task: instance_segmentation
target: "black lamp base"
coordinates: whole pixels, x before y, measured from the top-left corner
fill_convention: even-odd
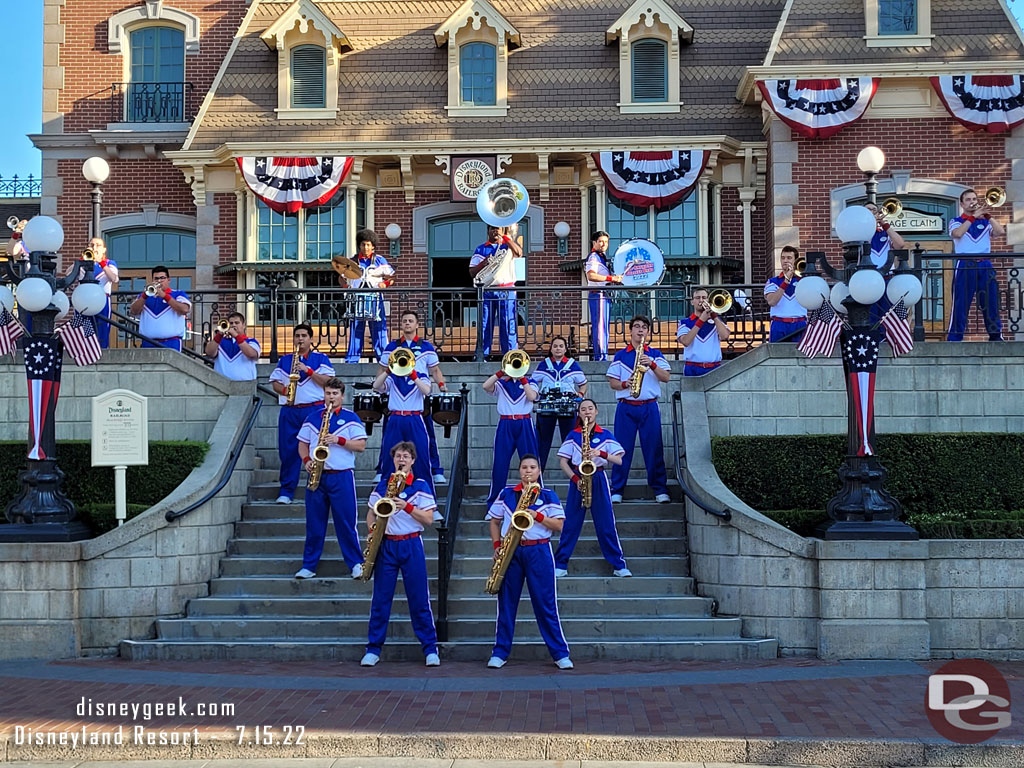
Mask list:
[[[0,525],[0,543],[55,543],[80,541],[93,538],[91,530],[80,519],[66,523],[45,523]]]
[[[829,541],[852,540],[865,540],[882,541],[886,540],[901,541],[915,541],[919,539],[919,535],[917,531],[908,525],[897,520],[855,520],[845,521],[841,520],[822,523],[815,531],[815,537]]]

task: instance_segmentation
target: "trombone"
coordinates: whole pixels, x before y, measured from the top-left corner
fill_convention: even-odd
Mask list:
[[[1007,197],[1005,189],[1002,187],[994,186],[985,191],[984,202],[988,207],[993,208],[1001,207],[1005,204]]]
[[[391,352],[388,359],[388,368],[390,373],[398,377],[406,377],[412,374],[415,367],[415,356],[407,347],[398,347]]]
[[[225,319],[218,322],[215,328],[217,333],[223,334],[227,333],[230,327],[228,320]]]
[[[903,207],[900,200],[896,198],[887,198],[881,205],[880,210],[883,219],[892,220],[897,218],[903,213]]]
[[[713,291],[708,298],[707,303],[711,311],[719,315],[725,314],[732,308],[733,302],[733,298],[730,292],[724,289],[718,289]]]
[[[502,360],[502,370],[510,379],[519,379],[526,375],[530,367],[531,361],[529,355],[524,350],[509,350],[504,356]]]

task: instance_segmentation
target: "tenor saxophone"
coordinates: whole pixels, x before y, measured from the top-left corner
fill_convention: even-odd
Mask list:
[[[287,406],[294,406],[299,378],[298,369],[300,354],[297,348],[293,354],[291,368],[289,376],[289,382],[287,386],[285,397]]]
[[[396,499],[401,489],[405,487],[407,479],[407,472],[395,471],[389,478],[384,497],[378,500],[374,506],[373,510],[376,517],[374,523],[369,532],[367,545],[364,554],[363,572],[360,578],[364,581],[369,581],[372,575],[376,559],[387,528],[387,520],[399,509]]]
[[[307,489],[312,491],[317,489],[320,483],[322,473],[326,462],[330,454],[330,449],[325,442],[330,430],[330,424],[331,408],[325,407],[317,443],[313,448],[310,455],[312,460],[309,467],[308,474]]]
[[[493,564],[491,573],[485,584],[485,592],[494,595],[498,593],[513,556],[520,542],[522,536],[534,523],[534,516],[527,510],[538,498],[540,491],[540,485],[533,483],[524,486],[515,510],[513,512],[509,529],[503,538],[498,549],[497,557]]]
[[[581,459],[579,465],[579,474],[578,489],[581,496],[582,507],[587,508],[592,507],[593,475],[597,472],[597,467],[593,457],[593,451],[591,445],[591,437],[593,433],[594,424],[592,420],[586,419],[583,425],[581,437]]]

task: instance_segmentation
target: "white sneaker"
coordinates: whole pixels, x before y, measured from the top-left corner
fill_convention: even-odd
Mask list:
[[[294,578],[297,579],[310,579],[315,577],[316,573],[304,567],[295,573]]]
[[[554,573],[556,577],[564,577],[568,575],[567,569],[555,568]]]
[[[502,667],[506,664],[506,660],[500,658],[495,656],[492,656],[487,663],[487,668],[497,669]]]
[[[371,667],[376,665],[380,660],[380,656],[373,653],[367,652],[364,656],[360,662],[361,666],[367,667]]]
[[[433,480],[435,484],[447,483],[444,473],[438,473],[433,475]]]
[[[667,494],[659,494],[655,496],[655,501],[660,504],[666,504],[671,503],[671,497]]]
[[[429,667],[436,667],[440,666],[440,659],[438,653],[431,653],[426,656],[425,661],[425,665]]]
[[[632,577],[631,571],[627,568],[623,568],[621,569],[617,569],[613,571],[613,575],[617,577]]]
[[[621,494],[612,494],[611,499],[612,503],[621,503],[623,498]]]
[[[377,473],[374,477],[372,481],[374,483],[378,483],[382,480],[382,476],[381,473]]]
[[[363,573],[363,566],[360,564],[356,564],[352,569],[351,575],[353,579],[358,579],[362,577]]]
[[[288,504],[292,502],[292,498],[286,495],[282,494],[277,498],[275,503],[280,504]]]
[[[574,665],[569,657],[565,657],[556,661],[556,666],[560,669],[564,670],[573,669]]]

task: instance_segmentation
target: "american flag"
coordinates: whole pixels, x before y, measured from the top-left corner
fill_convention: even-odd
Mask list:
[[[93,318],[74,311],[72,319],[60,327],[56,331],[66,346],[67,350],[78,366],[84,366],[96,363],[102,355],[102,351]]]
[[[828,301],[825,301],[819,309],[812,311],[807,328],[797,349],[807,357],[812,358],[819,354],[829,357],[833,351],[842,326],[842,319],[835,311]]]
[[[908,310],[902,298],[898,303],[889,309],[883,316],[879,322],[885,331],[885,336],[891,348],[894,357],[910,352],[914,346],[908,320]]]
[[[25,332],[19,321],[5,308],[0,308],[0,356],[14,353],[17,340],[23,336]]]

